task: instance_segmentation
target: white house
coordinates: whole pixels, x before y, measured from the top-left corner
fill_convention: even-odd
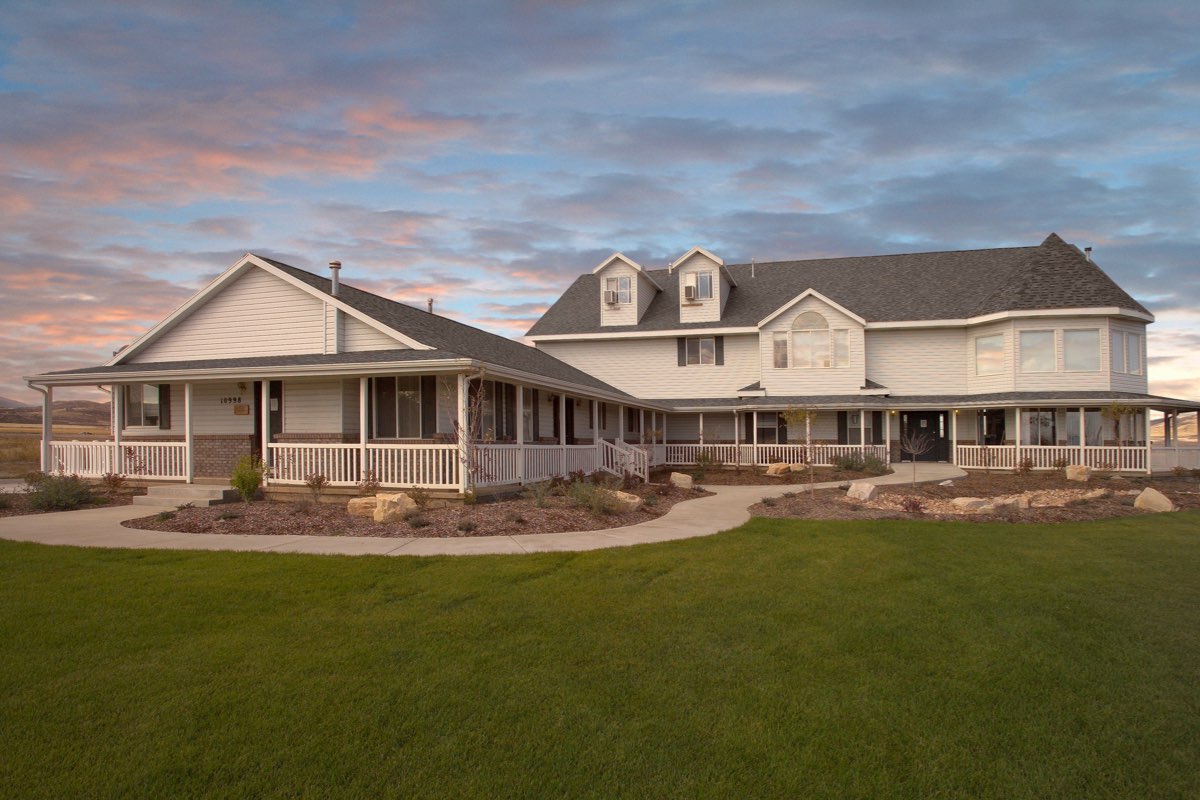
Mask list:
[[[263,456],[271,485],[298,485],[317,473],[344,487],[372,477],[385,485],[457,492],[521,483],[577,470],[646,473],[653,464],[692,464],[704,453],[730,465],[809,460],[822,464],[851,453],[895,460],[914,456],[915,434],[924,434],[928,448],[914,457],[955,462],[964,467],[1012,467],[1027,460],[1037,469],[1073,462],[1136,472],[1200,465],[1200,450],[1175,442],[1171,422],[1200,403],[1147,394],[1145,328],[1154,318],[1082,253],[1053,234],[1037,247],[731,265],[696,247],[662,270],[648,270],[619,252],[576,281],[529,332],[533,348],[340,283],[337,261],[328,278],[248,253],[168,317],[103,365],[27,377],[45,395],[43,466],[91,476],[114,472],[148,480],[226,480],[235,460],[249,452]],[[49,432],[54,387],[111,386],[114,412],[112,439],[104,442],[55,442]],[[804,432],[788,429],[782,412],[794,407],[815,410],[812,450],[803,446]],[[1167,414],[1164,442],[1149,442],[1149,410]]]

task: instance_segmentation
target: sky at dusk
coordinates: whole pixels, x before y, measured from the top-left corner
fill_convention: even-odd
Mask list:
[[[576,276],[618,250],[653,269],[698,244],[733,262],[1038,244],[1051,231],[1095,251],[1095,261],[1158,317],[1149,337],[1151,392],[1200,398],[1200,3],[929,2],[307,3],[3,2],[0,10],[0,397],[37,402],[21,375],[97,364],[163,317],[247,250],[320,272],[337,257],[345,282],[418,306],[433,296],[438,312],[517,338]]]

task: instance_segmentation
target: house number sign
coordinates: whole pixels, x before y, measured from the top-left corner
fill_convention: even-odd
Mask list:
[[[223,405],[236,405],[242,403],[242,396],[226,396],[220,398],[220,403]]]

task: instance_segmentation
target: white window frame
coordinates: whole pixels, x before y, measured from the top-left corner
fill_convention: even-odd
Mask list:
[[[627,305],[632,303],[631,276],[614,276],[605,279],[605,291],[611,291],[615,293],[617,298],[617,304],[622,305]]]
[[[1096,328],[1087,329],[1063,329],[1062,336],[1063,368],[1064,372],[1099,372],[1102,368],[1101,330]],[[1095,347],[1094,351],[1095,367],[1086,369],[1071,368],[1069,357],[1071,334],[1095,334]]]
[[[1023,374],[1049,374],[1057,371],[1057,338],[1055,329],[1031,329],[1018,331],[1018,354],[1017,363],[1018,371]],[[1049,369],[1026,369],[1024,364],[1025,348],[1024,340],[1026,336],[1039,335],[1045,335],[1049,334],[1051,351],[1051,363]]]
[[[787,331],[777,331],[773,333],[772,342],[772,358],[773,368],[778,369],[787,369],[791,363],[790,354],[790,333]],[[782,344],[782,365],[780,363],[780,344]]]
[[[125,429],[132,429],[137,428],[156,431],[162,430],[160,426],[162,418],[161,391],[161,384],[153,383],[126,384],[122,393],[123,409],[124,416],[122,421]],[[158,414],[152,422],[146,422],[145,407],[145,393],[147,388],[152,388],[158,400],[153,404],[159,408]],[[132,390],[136,387],[140,387],[140,393],[136,403],[138,411],[136,417],[131,413]]]
[[[1143,374],[1143,369],[1142,336],[1136,333],[1125,332],[1125,365],[1127,374],[1135,375],[1139,375]]]
[[[686,337],[685,342],[685,365],[690,366],[715,366],[716,362],[716,341],[715,337]],[[710,352],[712,360],[704,361],[705,354],[703,344],[706,340],[711,343]],[[693,359],[693,344],[695,347],[694,361]]]
[[[694,284],[696,288],[696,300],[708,300],[713,298],[713,275],[710,270],[709,272],[698,272],[693,274]]]
[[[375,438],[382,440],[396,440],[419,439],[424,436],[424,401],[420,376],[406,375],[381,375],[371,380],[371,402],[373,410],[372,429]],[[411,435],[401,433],[400,397],[402,392],[407,393],[415,391],[413,389],[400,389],[400,380],[415,380],[416,418],[417,434]],[[384,409],[380,397],[379,380],[394,380],[394,394],[391,409]],[[391,436],[383,436],[379,434],[381,418],[389,411],[394,432]]]
[[[987,376],[1003,374],[1005,371],[1005,361],[1004,354],[1005,338],[1003,333],[996,333],[974,337],[974,344],[975,372],[976,376]],[[980,352],[980,344],[984,342],[989,342],[992,340],[997,340],[999,344],[998,348],[999,354],[999,360],[995,369],[985,371],[981,369]]]

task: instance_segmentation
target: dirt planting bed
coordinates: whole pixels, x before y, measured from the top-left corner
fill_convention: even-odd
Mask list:
[[[971,521],[1047,522],[1085,521],[1149,513],[1133,507],[1136,496],[1149,485],[1166,495],[1180,510],[1200,510],[1200,484],[1195,478],[1095,475],[1086,483],[1067,481],[1061,473],[991,474],[972,473],[947,485],[929,484],[880,486],[874,499],[867,502],[853,501],[838,489],[818,490],[812,498],[806,492],[758,503],[750,511],[758,516],[812,519],[947,519]],[[1024,496],[1029,508],[1000,507],[995,510],[965,511],[955,508],[952,502],[955,498],[978,498],[988,501],[989,509],[998,498],[1001,503]]]
[[[668,485],[643,485],[628,491],[643,498],[643,507],[638,511],[619,513],[597,513],[563,493],[565,489],[550,493],[541,508],[532,498],[508,499],[470,505],[418,510],[405,520],[380,524],[368,517],[349,516],[345,505],[318,504],[307,501],[290,503],[270,502],[237,503],[203,508],[188,508],[124,522],[125,526],[139,529],[180,532],[234,534],[450,538],[595,530],[622,527],[648,521],[663,515],[676,503],[712,494],[702,491],[677,489]]]
[[[796,472],[787,472],[778,476],[766,475],[766,467],[752,467],[746,466],[739,469],[725,467],[702,470],[683,468],[657,470],[651,474],[651,480],[657,482],[666,482],[671,472],[679,472],[693,477],[696,483],[717,486],[736,486],[759,485],[767,486],[784,485],[807,485],[810,480],[808,471]],[[816,467],[812,479],[816,483],[835,481],[852,481],[875,476],[881,473],[846,470],[829,467]]]

